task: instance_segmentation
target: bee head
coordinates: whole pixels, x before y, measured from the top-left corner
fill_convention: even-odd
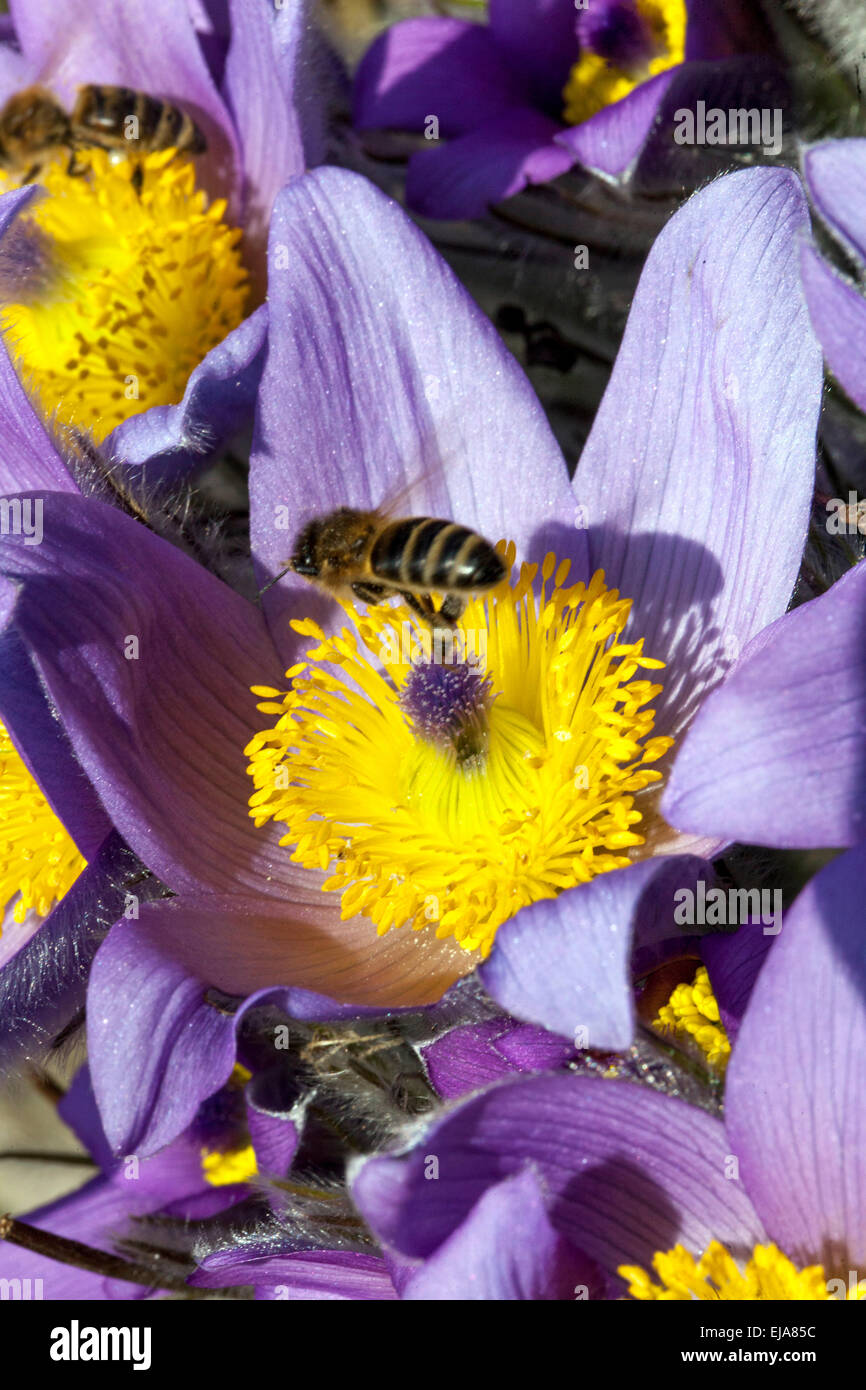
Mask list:
[[[317,518],[310,522],[298,533],[289,566],[292,571],[306,578],[317,578],[320,572],[319,543],[322,526],[321,519]]]

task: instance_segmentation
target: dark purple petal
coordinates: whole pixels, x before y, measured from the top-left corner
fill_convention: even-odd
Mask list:
[[[428,1130],[408,1156],[370,1159],[355,1170],[352,1186],[354,1200],[377,1236],[405,1255],[426,1259],[453,1233],[488,1188],[532,1163],[546,1189],[549,1216],[555,1229],[612,1275],[621,1263],[649,1265],[655,1252],[669,1250],[678,1242],[699,1253],[715,1238],[735,1248],[749,1248],[762,1237],[761,1225],[741,1184],[724,1179],[729,1146],[720,1121],[683,1102],[630,1083],[564,1075],[505,1082],[466,1102]],[[438,1180],[428,1178],[435,1157]]]
[[[738,1156],[741,1177],[772,1239],[800,1266],[821,1262],[829,1276],[866,1268],[866,1098],[859,1069],[866,1045],[866,899],[863,892],[866,846],[860,845],[823,868],[798,897],[762,969],[743,1021],[728,1071],[726,1091],[726,1124],[732,1152]]]
[[[650,195],[660,193],[668,196],[683,187],[694,189],[718,177],[725,167],[736,167],[742,156],[723,147],[702,143],[697,116],[700,108],[708,115],[713,109],[754,111],[762,127],[757,132],[762,141],[766,135],[768,152],[779,154],[788,122],[792,121],[790,88],[784,69],[771,58],[753,56],[707,61],[688,61],[678,66],[658,105],[657,114],[632,170],[630,182],[634,190]],[[684,133],[683,114],[690,112],[696,117],[695,144],[680,144],[676,136]],[[754,119],[749,117],[749,136],[753,134]],[[764,146],[758,145],[756,152],[759,158]]]
[[[801,248],[801,269],[804,291],[814,329],[820,341],[824,356],[831,371],[854,402],[862,409],[866,408],[866,302],[861,291],[836,272],[810,244]]]
[[[112,929],[93,963],[88,990],[88,1045],[92,1080],[105,1132],[114,1153],[153,1154],[173,1139],[192,1121],[203,1099],[217,1091],[229,1078],[235,1061],[234,1017],[207,1003],[201,982],[162,954],[150,940],[150,915],[161,908],[144,909],[139,920],[122,920]]]
[[[578,1047],[606,1050],[625,1049],[633,1039],[634,1017],[630,961],[636,921],[643,919],[645,936],[661,917],[673,935],[672,860],[654,858],[598,876],[589,883],[564,892],[560,897],[525,908],[499,929],[491,956],[479,971],[487,992],[502,1006],[517,1017],[574,1039]],[[692,874],[696,860],[682,859],[682,872]]]
[[[803,162],[804,175],[817,212],[857,256],[861,262],[866,262],[866,138],[833,140],[806,151]]]
[[[765,932],[765,923],[757,920],[742,924],[735,933],[716,932],[703,937],[700,944],[701,953],[719,1009],[722,1024],[730,1040],[734,1041],[764,960],[775,938],[773,931]]]
[[[534,98],[553,113],[560,114],[562,105],[562,93],[572,65],[577,61],[579,49],[575,24],[576,14],[573,0],[489,0],[489,26],[498,45],[506,54],[513,68],[528,79]]]
[[[826,593],[779,619],[702,708],[676,759],[662,803],[663,812],[672,825],[780,847],[835,847],[853,844],[866,836],[866,641],[866,565],[857,565]]]
[[[28,1223],[58,1235],[77,1240],[97,1249],[116,1253],[116,1236],[126,1233],[132,1216],[145,1213],[155,1205],[148,1194],[138,1192],[131,1181],[121,1190],[101,1175],[58,1201],[22,1216]],[[0,1279],[41,1280],[41,1286],[31,1283],[29,1296],[49,1300],[102,1301],[114,1298],[132,1300],[146,1297],[148,1291],[141,1286],[104,1277],[3,1242],[0,1246]]]
[[[518,1072],[557,1070],[574,1055],[574,1048],[560,1037],[540,1029],[502,1018],[488,1020],[479,1024],[454,1028],[422,1051],[431,1082],[443,1099],[454,1099]]]
[[[512,196],[530,184],[545,183],[559,176],[574,164],[574,156],[554,140],[562,126],[543,114],[525,107],[515,107],[456,139],[416,152],[409,160],[406,187],[407,204],[415,212],[432,218],[453,219],[481,217],[490,205]]]
[[[203,466],[232,436],[251,421],[264,360],[267,331],[267,305],[263,305],[211,350],[190,375],[181,404],[154,407],[131,417],[115,429],[104,444],[105,453],[127,465],[142,465],[147,486],[176,483],[192,470]]]
[[[560,1236],[551,1224],[537,1175],[529,1168],[488,1187],[467,1217],[404,1285],[402,1297],[409,1300],[456,1301],[574,1300],[582,1287],[585,1291],[599,1283],[598,1268]]]
[[[802,555],[813,483],[815,438],[822,384],[820,353],[801,294],[796,242],[806,225],[807,210],[798,179],[786,169],[756,168],[724,177],[694,197],[672,218],[653,246],[641,277],[616,363],[577,471],[574,491],[585,507],[593,567],[603,567],[609,583],[634,600],[632,634],[645,638],[645,652],[667,661],[655,730],[666,734],[680,729],[751,637],[786,609]],[[773,517],[773,545],[767,545],[767,517]]]
[[[316,82],[307,4],[302,0],[279,6],[257,0],[230,0],[231,38],[225,67],[224,92],[237,129],[243,164],[244,223],[247,237],[264,251],[270,214],[277,192],[289,179],[324,159],[324,116],[321,92]]]
[[[105,934],[105,923],[122,913],[126,899],[126,881],[136,876],[135,861],[117,835],[112,833],[61,901],[42,922],[33,914],[34,921],[26,921],[18,932],[4,930],[0,946],[0,1055],[5,1062],[22,1055],[41,1060],[55,1035],[83,1007],[89,967]],[[146,899],[147,883],[135,889]]]
[[[515,106],[527,105],[527,88],[510,65],[487,26],[441,17],[422,17],[403,21],[386,30],[371,46],[361,62],[355,79],[354,120],[359,129],[391,128],[424,133],[427,117],[436,116],[439,134],[445,138],[459,135]]]
[[[248,1103],[247,1118],[251,1141],[255,1152],[258,1172],[262,1174],[283,1177],[288,1173],[298,1145],[299,1133],[296,1124],[284,1115],[270,1113]]]
[[[639,85],[627,96],[601,110],[587,120],[561,133],[556,141],[586,167],[609,176],[619,176],[625,174],[641,150],[654,123],[662,101],[678,71],[676,66]]]
[[[92,785],[86,777],[51,707],[32,661],[15,629],[15,614],[13,609],[11,622],[0,634],[0,717],[22,758],[55,812],[86,858],[92,857],[111,831],[111,823]]]
[[[256,1289],[256,1298],[267,1300],[392,1300],[397,1296],[384,1262],[380,1257],[349,1251],[330,1250],[304,1251],[279,1255],[253,1249],[227,1250],[207,1256],[188,1281],[193,1286],[206,1288],[251,1285]]]
[[[23,53],[39,73],[41,81],[52,88],[71,108],[79,84],[94,83],[125,86],[179,103],[201,125],[208,142],[208,153],[201,158],[201,165],[217,186],[230,187],[239,183],[240,160],[236,134],[228,112],[216,88],[203,56],[187,4],[171,0],[148,0],[146,7],[135,0],[71,0],[64,6],[62,27],[52,0],[11,0],[10,9]]]
[[[369,508],[414,483],[406,511],[456,518],[492,539],[512,537],[522,558],[541,558],[555,529],[561,554],[579,554],[583,541],[562,456],[531,386],[491,325],[428,242],[396,205],[355,174],[329,167],[294,182],[278,198],[271,229],[268,357],[262,380],[251,468],[251,523],[254,555],[264,578],[284,565],[300,523],[339,504]],[[289,575],[265,595],[269,619],[286,647],[293,641],[287,622],[295,614],[326,615],[332,609],[301,579]]]
[[[740,54],[768,52],[774,50],[772,32],[760,9],[752,0],[726,0],[720,5],[717,0],[687,0],[686,59],[719,59]]]
[[[105,1134],[93,1091],[89,1069],[86,1064],[79,1069],[65,1094],[58,1103],[57,1112],[61,1119],[72,1131],[91,1156],[99,1168],[104,1172],[114,1168],[116,1161]]]

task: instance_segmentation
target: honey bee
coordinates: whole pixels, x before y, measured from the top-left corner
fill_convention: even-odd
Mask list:
[[[80,87],[72,113],[68,114],[50,91],[36,84],[11,96],[0,112],[0,167],[23,173],[22,182],[28,182],[37,174],[42,164],[56,152],[68,151],[73,162],[76,149],[90,147],[128,154],[150,153],[173,147],[182,153],[201,154],[207,145],[192,117],[175,105],[124,87],[90,84]]]
[[[290,571],[302,576],[332,595],[378,605],[392,596],[400,596],[415,613],[434,627],[453,627],[465,608],[467,595],[488,590],[501,582],[506,573],[504,561],[490,542],[469,528],[452,521],[427,517],[393,519],[382,510],[363,510],[343,507],[308,522],[296,537],[291,558],[272,583]],[[439,610],[435,607],[430,591],[439,591],[446,596]]]

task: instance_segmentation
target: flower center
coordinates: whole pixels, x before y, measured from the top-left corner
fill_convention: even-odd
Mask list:
[[[702,965],[697,971],[692,984],[682,983],[674,989],[667,1004],[662,1007],[653,1023],[654,1027],[684,1039],[691,1039],[712,1068],[720,1074],[726,1069],[731,1050],[731,1044],[721,1023],[718,1005],[711,988],[707,969]]]
[[[577,28],[582,54],[572,69],[563,93],[565,122],[578,125],[609,105],[627,96],[641,83],[684,61],[687,17],[685,0],[617,0],[599,7],[594,5],[578,13]]]
[[[4,726],[0,723],[0,918],[11,901],[16,898],[13,917],[20,924],[32,908],[43,918],[65,894],[86,866],[86,861],[54,812],[13,745]]]
[[[272,727],[257,734],[247,747],[255,789],[249,811],[259,826],[273,819],[287,828],[280,843],[291,846],[293,860],[329,874],[323,890],[340,892],[343,918],[366,913],[381,934],[395,926],[434,927],[438,937],[453,937],[467,950],[489,951],[498,927],[523,907],[630,862],[629,851],[643,843],[634,796],[662,776],[650,767],[670,746],[670,738],[650,738],[655,713],[648,705],[662,687],[634,677],[640,667],[659,669],[664,663],[642,656],[642,642],[620,642],[631,604],[604,585],[604,575],[566,588],[570,562],[546,556],[539,595],[532,590],[538,567],[524,564],[514,585],[509,579],[467,607],[455,632],[415,631],[404,608],[374,607],[363,617],[344,604],[354,625],[329,638],[309,620],[293,624],[298,632],[317,639],[305,661],[290,670],[288,692],[255,686],[260,711],[280,716]],[[501,547],[510,570],[515,547]]]
[[[203,191],[196,189],[193,163],[170,150],[118,161],[101,149],[77,151],[74,172],[70,172],[68,155],[45,166],[39,178],[48,195],[37,199],[19,217],[19,239],[30,233],[30,275],[5,277],[0,325],[21,374],[45,415],[90,431],[98,442],[123,420],[152,406],[179,402],[192,369],[242,320],[247,288],[239,250],[240,232],[224,223],[225,201],[208,202]],[[0,192],[14,186],[8,174],[0,173]]]
[[[800,1270],[773,1244],[756,1246],[743,1272],[725,1246],[713,1240],[699,1261],[680,1244],[666,1253],[656,1253],[651,1264],[661,1282],[653,1283],[650,1275],[640,1267],[621,1266],[617,1273],[629,1282],[629,1297],[644,1301],[829,1301],[835,1297],[829,1290],[822,1265],[816,1265]],[[846,1298],[858,1301],[866,1299],[866,1280],[847,1291]]]

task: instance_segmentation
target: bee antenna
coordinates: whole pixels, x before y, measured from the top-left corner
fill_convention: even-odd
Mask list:
[[[258,591],[257,597],[261,599],[262,595],[266,592],[283,577],[293,569],[291,562],[277,573],[263,588]]]

